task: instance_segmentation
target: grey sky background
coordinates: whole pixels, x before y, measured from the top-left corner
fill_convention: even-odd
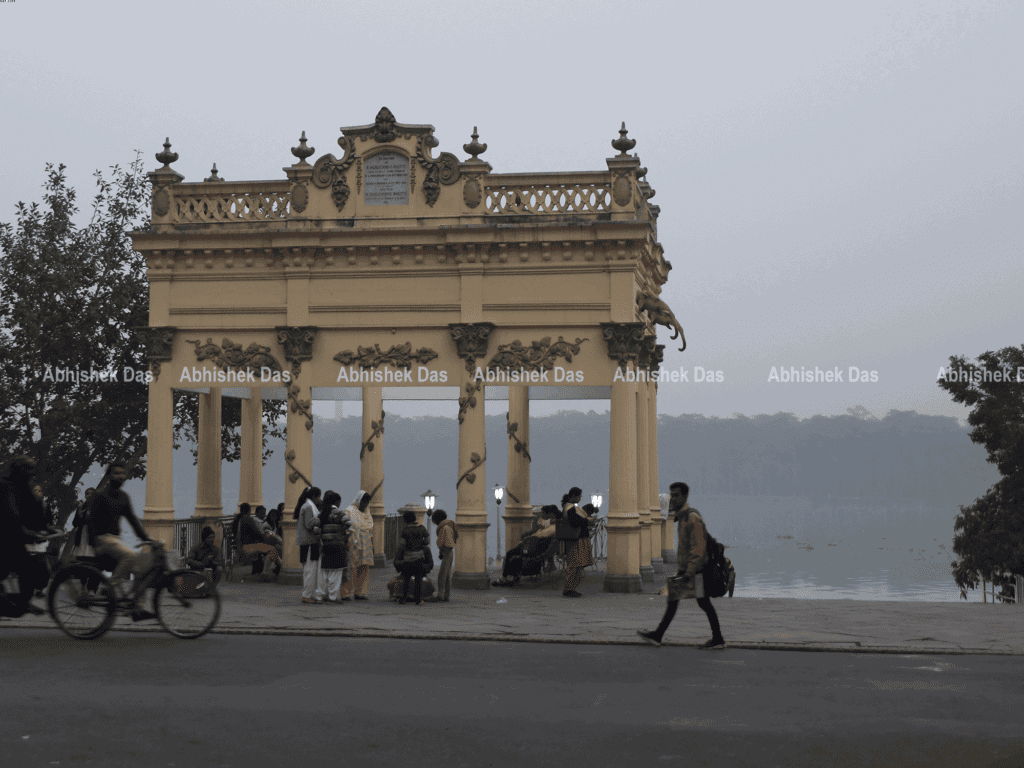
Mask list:
[[[318,153],[336,152],[340,126],[368,124],[385,104],[401,123],[433,123],[441,150],[459,155],[476,125],[494,172],[601,170],[624,120],[660,205],[659,238],[673,267],[662,295],[683,322],[690,347],[680,355],[662,328],[658,340],[667,344],[665,368],[685,367],[691,382],[660,385],[660,413],[842,413],[860,403],[880,417],[891,408],[965,417],[934,382],[949,356],[1023,344],[1024,193],[1024,7],[1001,2],[566,3],[349,3],[179,2],[171,4],[21,0],[0,4],[0,221],[14,222],[16,201],[39,200],[46,162],[64,163],[85,208],[93,191],[92,171],[130,162],[138,149],[151,170],[166,135],[181,158],[173,167],[190,181],[205,179],[213,162],[228,180],[281,178],[302,130]],[[877,383],[769,383],[772,366],[876,370]],[[723,371],[722,383],[695,383],[694,366]],[[396,403],[391,410],[407,415],[443,408]],[[583,401],[560,406],[605,409],[608,403]],[[535,403],[539,416],[559,405]]]

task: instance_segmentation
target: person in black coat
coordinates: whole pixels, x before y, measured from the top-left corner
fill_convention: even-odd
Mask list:
[[[43,518],[42,505],[31,489],[36,472],[36,463],[31,457],[18,456],[11,461],[3,478],[0,482],[0,578],[5,578],[9,572],[18,575],[19,592],[10,596],[0,593],[0,615],[18,617],[27,612],[38,615],[45,613],[43,609],[33,606],[30,601],[41,579],[44,586],[48,576],[44,565],[27,552],[26,545],[35,538],[29,534],[26,525]]]
[[[432,570],[433,565],[429,542],[429,534],[424,526],[417,523],[416,513],[408,509],[403,517],[405,523],[395,560],[395,565],[402,577],[402,594],[398,603],[404,604],[408,595],[409,580],[414,579],[414,598],[417,605],[422,605],[422,578]]]

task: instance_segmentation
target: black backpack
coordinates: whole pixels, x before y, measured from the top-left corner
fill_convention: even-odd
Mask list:
[[[706,541],[706,550],[708,559],[703,571],[705,596],[712,598],[718,598],[723,596],[728,592],[729,568],[724,555],[725,547],[710,535],[705,527]]]

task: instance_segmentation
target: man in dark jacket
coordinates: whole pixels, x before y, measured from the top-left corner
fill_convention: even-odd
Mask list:
[[[5,578],[9,572],[16,574],[19,582],[19,593],[7,596],[3,594],[0,586],[0,615],[16,617],[28,612],[38,615],[46,612],[31,604],[30,600],[41,579],[44,586],[48,576],[45,565],[29,554],[26,545],[33,540],[26,525],[43,518],[42,505],[31,489],[36,472],[36,463],[31,457],[18,456],[11,461],[4,477],[0,482],[0,579]]]
[[[670,485],[670,509],[674,514],[675,521],[679,523],[678,569],[677,576],[684,579],[680,589],[674,595],[670,584],[669,599],[665,613],[658,627],[651,631],[637,631],[638,635],[647,643],[660,646],[663,637],[677,610],[679,599],[695,598],[698,605],[707,615],[713,634],[712,638],[700,647],[708,649],[725,648],[725,641],[722,635],[717,615],[709,597],[704,593],[702,571],[708,560],[704,522],[699,512],[687,504],[689,489],[686,483],[676,482]]]

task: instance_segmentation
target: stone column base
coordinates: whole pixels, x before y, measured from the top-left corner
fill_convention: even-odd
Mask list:
[[[662,552],[662,560],[666,565],[673,564],[677,564],[677,557],[675,549],[663,549]]]
[[[477,573],[463,573],[455,572],[452,576],[452,587],[458,589],[487,590],[491,588],[489,577],[487,572]]]
[[[654,568],[651,566],[640,566],[640,576],[642,582],[654,582]]]
[[[385,554],[381,553],[374,553],[374,561],[373,568],[381,568],[387,566],[386,558]]]
[[[655,574],[661,574],[665,572],[665,565],[663,560],[661,557],[655,558],[652,557],[652,565]]]
[[[614,593],[640,593],[642,589],[641,575],[637,574],[621,575],[609,574],[605,576],[604,591]]]

